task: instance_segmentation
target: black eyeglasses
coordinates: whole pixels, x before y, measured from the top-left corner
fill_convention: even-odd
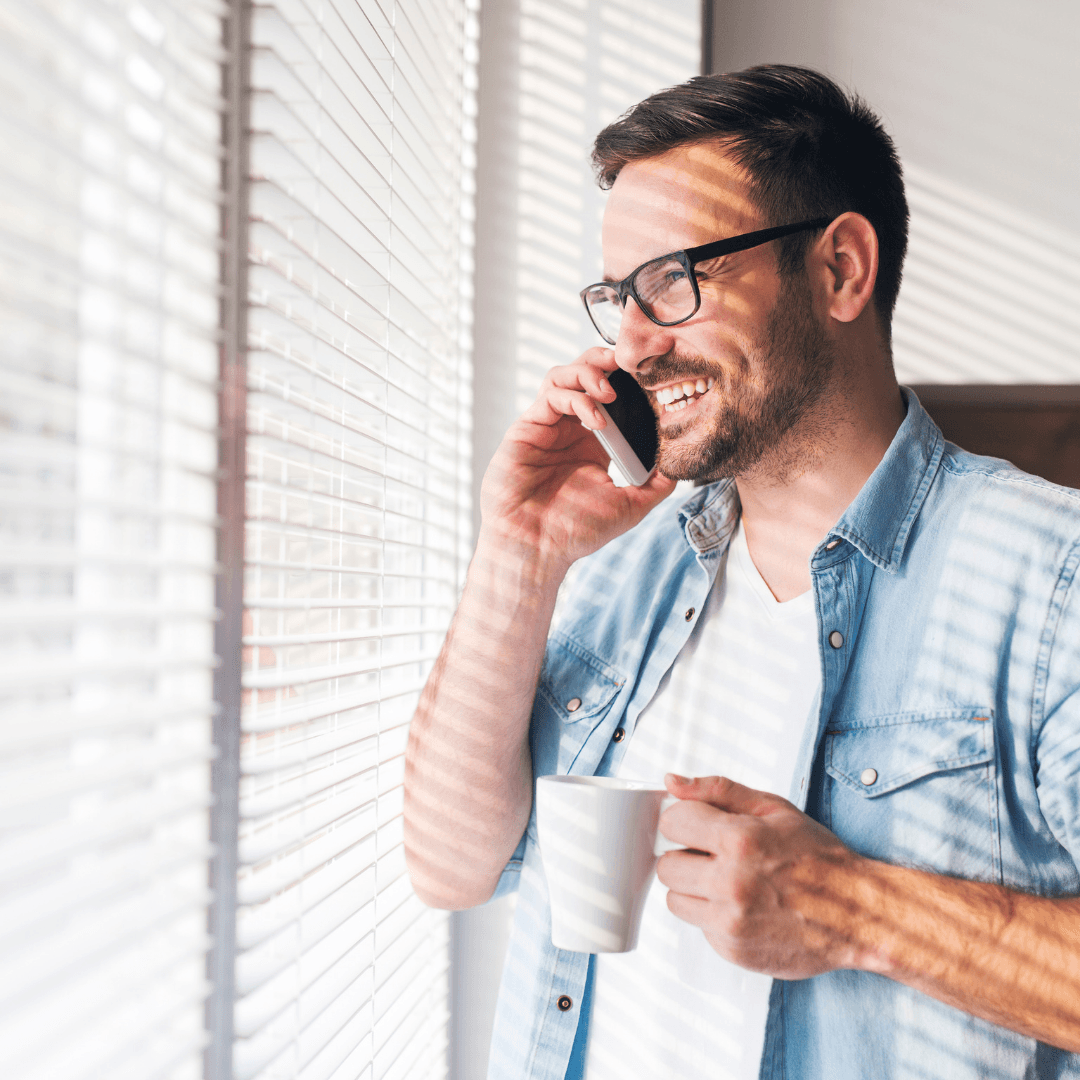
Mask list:
[[[650,320],[661,326],[672,326],[689,320],[699,310],[701,299],[694,267],[700,262],[749,249],[786,236],[827,226],[832,218],[818,218],[811,220],[757,231],[664,255],[643,264],[620,282],[599,282],[583,289],[580,295],[593,325],[608,344],[616,344],[627,296],[631,296]]]

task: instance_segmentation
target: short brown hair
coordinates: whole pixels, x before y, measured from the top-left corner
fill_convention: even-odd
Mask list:
[[[899,159],[894,145],[878,118],[858,96],[846,92],[824,74],[807,68],[785,65],[763,65],[732,73],[700,76],[648,97],[603,130],[594,141],[593,161],[601,188],[609,188],[625,164],[654,157],[676,147],[713,139],[720,140],[750,177],[750,196],[768,227],[853,211],[866,216],[878,234],[879,266],[874,298],[887,332],[899,290],[907,240],[908,211]],[[778,241],[780,273],[790,275],[801,271],[812,235],[801,234]]]

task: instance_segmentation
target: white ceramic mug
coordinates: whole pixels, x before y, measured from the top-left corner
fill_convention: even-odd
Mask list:
[[[665,803],[674,801],[663,788],[641,781],[602,777],[544,776],[537,779],[537,825],[540,851],[549,890],[552,920],[552,944],[558,948],[589,953],[630,951],[636,946],[640,921],[659,853],[676,847],[658,834],[658,820]]]

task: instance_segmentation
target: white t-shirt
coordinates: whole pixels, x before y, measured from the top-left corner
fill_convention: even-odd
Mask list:
[[[752,561],[740,526],[698,624],[638,721],[618,774],[660,784],[666,771],[688,776],[722,775],[752,787],[788,797],[798,747],[821,681],[813,590],[783,604],[775,600]],[[645,910],[637,949],[625,954],[597,954],[585,1080],[617,1080],[647,1076],[652,1080],[686,1080],[690,1078],[758,1080],[771,978],[744,970],[723,960],[709,945],[700,929],[675,918],[666,907],[667,889],[654,878]]]

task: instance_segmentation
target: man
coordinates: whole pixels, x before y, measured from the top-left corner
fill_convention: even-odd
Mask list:
[[[516,886],[519,894],[490,1064],[492,1077],[721,1076],[841,1079],[1080,1077],[1080,695],[1080,496],[950,445],[892,373],[889,326],[905,249],[907,212],[896,151],[874,116],[821,75],[799,68],[771,67],[701,78],[649,98],[598,136],[594,160],[611,193],[604,220],[605,282],[585,292],[613,343],[550,373],[537,400],[509,432],[484,478],[482,527],[459,610],[412,724],[406,776],[406,843],[413,886],[429,904],[460,909]],[[662,815],[662,833],[687,849],[663,855],[635,953],[594,957],[554,949],[531,808],[536,774],[662,775],[677,802]],[[634,374],[655,404],[661,437],[657,473],[641,488],[615,488],[591,430],[604,424],[593,403],[613,400],[605,375],[617,365]],[[732,241],[733,253],[696,262],[685,251],[783,224],[794,228],[779,242]],[[677,477],[709,482],[680,508],[664,501]],[[557,593],[570,566],[582,557],[555,628],[548,634]]]

